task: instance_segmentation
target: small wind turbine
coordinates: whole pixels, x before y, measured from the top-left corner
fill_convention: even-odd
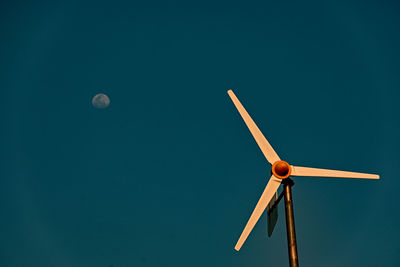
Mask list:
[[[298,260],[294,221],[293,207],[291,193],[291,188],[293,181],[288,177],[293,176],[310,176],[327,177],[350,178],[373,179],[380,179],[379,175],[333,170],[305,167],[301,167],[290,165],[286,161],[282,161],[242,105],[232,90],[228,90],[229,95],[250,131],[265,157],[272,166],[272,175],[265,188],[240,237],[234,249],[239,251],[245,241],[266,208],[274,196],[276,196],[278,188],[282,183],[284,186],[284,191],[286,219],[286,224],[290,266],[298,266]]]

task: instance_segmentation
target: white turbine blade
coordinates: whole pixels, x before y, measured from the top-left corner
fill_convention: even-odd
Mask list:
[[[342,171],[325,169],[313,168],[306,167],[290,166],[292,167],[291,176],[298,176],[327,177],[348,178],[373,179],[380,179],[379,175],[354,172]]]
[[[267,160],[272,164],[275,162],[280,160],[279,156],[277,154],[264,136],[250,116],[245,109],[232,90],[228,90],[228,94],[239,112],[250,131]]]
[[[282,180],[272,175],[268,183],[257,204],[246,225],[235,247],[235,250],[239,251],[245,241],[264,211],[269,203],[276,192],[280,185]]]

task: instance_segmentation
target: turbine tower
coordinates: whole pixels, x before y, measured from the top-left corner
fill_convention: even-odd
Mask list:
[[[291,193],[291,188],[294,182],[288,177],[293,176],[303,176],[349,178],[372,179],[380,179],[379,175],[354,172],[343,171],[315,168],[294,166],[285,161],[281,160],[277,153],[274,150],[245,109],[232,90],[228,90],[228,94],[233,102],[268,162],[272,165],[271,170],[272,174],[260,198],[235,246],[235,250],[239,251],[243,244],[268,205],[276,194],[280,185],[283,184],[284,188],[283,191],[285,203],[286,223],[289,258],[289,263],[291,267],[298,267],[298,260],[296,239],[294,222],[293,203]]]

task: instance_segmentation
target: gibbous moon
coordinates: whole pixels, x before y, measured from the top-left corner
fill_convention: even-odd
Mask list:
[[[99,93],[94,96],[92,100],[92,105],[96,108],[100,109],[104,109],[108,107],[110,103],[110,100],[108,96],[102,93]]]

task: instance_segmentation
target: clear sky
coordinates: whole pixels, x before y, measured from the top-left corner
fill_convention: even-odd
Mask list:
[[[0,87],[1,93],[0,266],[68,267],[73,266],[288,266],[283,202],[279,208],[280,217],[272,237],[268,239],[264,214],[239,253],[234,250],[234,246],[270,175],[270,168],[225,91],[232,88],[281,158],[295,165],[381,174],[379,181],[318,178],[296,178],[293,189],[294,207],[300,266],[398,266],[400,259],[400,218],[398,205],[400,133],[400,51],[400,7],[397,1],[139,1],[2,1],[0,5]],[[96,93],[106,93],[112,102],[106,110],[95,109],[90,102]]]

